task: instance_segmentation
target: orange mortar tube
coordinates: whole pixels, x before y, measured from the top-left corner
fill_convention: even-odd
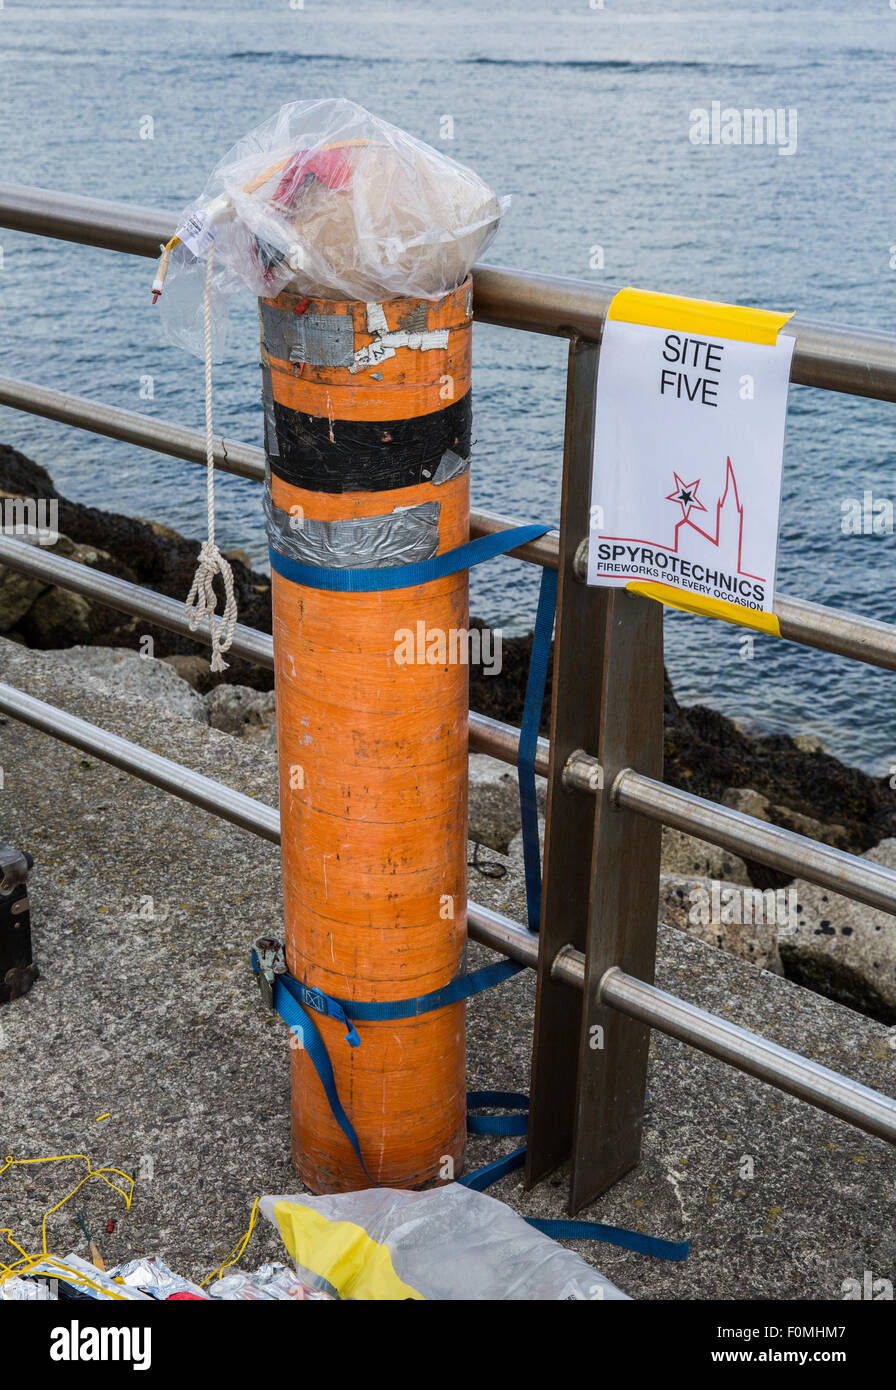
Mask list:
[[[350,594],[305,587],[272,573],[272,594],[287,964],[294,977],[337,998],[376,1001],[408,999],[442,987],[462,972],[466,927],[468,669],[464,662],[397,661],[400,630],[452,633],[468,627],[468,577],[465,571],[423,585],[382,592]],[[268,369],[270,496],[276,507],[301,519],[329,521],[382,515],[423,502],[438,502],[438,553],[463,545],[469,535],[469,470],[440,483],[426,479],[417,462],[436,443],[468,455],[472,303],[470,281],[441,300],[391,300],[382,305],[390,332],[409,322],[424,332],[448,329],[447,347],[397,346],[393,356],[359,371],[274,355],[262,340],[263,367]],[[333,1066],[339,1097],[356,1131],[370,1179],[385,1186],[420,1187],[460,1174],[465,1146],[465,1007],[462,1002],[408,1020],[358,1023],[360,1047],[349,1047],[339,1021],[314,1015]],[[313,1192],[337,1192],[369,1185],[350,1145],[334,1118],[315,1069],[301,1047],[292,1050],[292,1152],[298,1175]],[[290,315],[350,319],[355,352],[374,342],[363,303],[305,300],[283,293],[261,305],[279,312],[288,337]],[[351,461],[355,443],[375,456],[375,467]]]

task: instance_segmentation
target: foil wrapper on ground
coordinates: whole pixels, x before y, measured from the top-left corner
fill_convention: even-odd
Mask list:
[[[27,1280],[55,1281],[56,1295],[59,1299],[73,1299],[145,1301],[150,1296],[136,1288],[131,1288],[115,1282],[111,1273],[100,1270],[73,1252],[61,1259],[51,1255],[46,1256],[27,1270]],[[10,1281],[5,1281],[0,1287],[0,1292],[4,1291]],[[52,1290],[48,1296],[52,1300],[54,1296]]]
[[[53,1301],[58,1298],[58,1294],[51,1283],[45,1279],[14,1277],[4,1281],[0,1286],[0,1301]]]
[[[62,1260],[50,1255],[29,1270],[27,1275],[9,1278],[0,1283],[0,1301],[52,1301],[68,1299],[162,1301],[185,1295],[205,1300],[210,1298],[227,1301],[333,1301],[333,1296],[301,1280],[292,1270],[277,1262],[265,1263],[254,1273],[237,1271],[218,1279],[207,1290],[175,1273],[157,1255],[136,1258],[107,1271],[102,1271],[75,1254],[70,1254]]]
[[[294,1273],[278,1262],[262,1265],[255,1274],[239,1272],[225,1276],[209,1286],[208,1292],[211,1298],[238,1301],[333,1301],[333,1296],[304,1282]]]
[[[209,1295],[199,1286],[171,1271],[158,1256],[138,1258],[118,1266],[109,1272],[110,1277],[121,1281],[126,1287],[139,1290],[158,1300],[164,1300],[176,1293],[189,1293],[206,1300]]]

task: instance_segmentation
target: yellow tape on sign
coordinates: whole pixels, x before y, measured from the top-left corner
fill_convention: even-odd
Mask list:
[[[732,340],[774,345],[781,327],[793,317],[794,311],[784,313],[744,307],[641,290],[634,287],[625,287],[614,296],[607,313],[607,318],[621,321],[705,336],[723,337]]]
[[[626,584],[626,590],[644,595],[676,609],[713,617],[723,621],[779,636],[781,635],[777,614],[751,610],[738,604],[690,593],[670,585],[640,581],[631,581]]]
[[[325,1279],[343,1299],[388,1301],[423,1300],[423,1295],[400,1278],[394,1268],[390,1252],[386,1246],[373,1240],[361,1226],[351,1222],[330,1220],[312,1208],[292,1202],[280,1201],[275,1204],[274,1214],[287,1249],[297,1262]]]

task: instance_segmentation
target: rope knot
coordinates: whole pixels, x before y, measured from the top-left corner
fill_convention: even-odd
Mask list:
[[[231,566],[212,539],[207,539],[201,546],[196,572],[191,589],[186,601],[186,611],[191,631],[196,631],[203,619],[208,618],[211,639],[212,655],[209,669],[215,673],[225,671],[229,665],[223,659],[223,652],[227,651],[232,643],[237,616],[237,608]],[[217,573],[221,576],[225,591],[225,606],[223,615],[219,621],[215,622],[216,598],[213,582]]]
[[[207,511],[208,536],[200,548],[196,573],[185,606],[191,632],[195,631],[204,618],[208,618],[212,650],[210,669],[212,673],[220,673],[229,668],[222,655],[232,644],[237,617],[237,607],[231,566],[215,544],[214,447],[212,405],[212,377],[211,294],[214,246],[208,250],[205,283],[204,309],[205,383]],[[215,623],[216,597],[213,582],[217,573],[221,576],[225,592],[225,609],[220,621]]]

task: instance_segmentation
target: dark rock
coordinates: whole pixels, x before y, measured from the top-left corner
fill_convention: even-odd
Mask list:
[[[853,853],[862,853],[883,839],[896,837],[896,793],[886,777],[878,778],[844,764],[818,747],[814,740],[808,749],[786,734],[749,733],[721,713],[702,706],[680,707],[666,675],[664,706],[664,779],[668,784],[720,803],[729,789],[748,789],[767,799],[766,819],[785,828],[806,832],[808,823],[816,825],[820,840]],[[503,669],[499,676],[484,674],[482,668],[471,667],[471,708],[517,726],[521,721],[532,636],[503,639]],[[787,875],[748,860],[749,877],[754,887],[779,888],[789,881]],[[541,733],[549,734],[550,676],[541,721]],[[471,625],[483,626],[481,620],[471,619]]]
[[[17,572],[0,565],[0,632],[12,637],[19,636],[33,647],[44,648],[67,642],[113,644],[133,632],[136,619]],[[92,568],[109,570],[113,557],[89,544],[78,544],[61,534],[52,548],[52,553]],[[23,543],[38,545],[36,538],[22,537]]]
[[[183,653],[166,656],[162,659],[174,669],[180,677],[200,693],[204,694],[211,688],[215,678],[211,672],[208,655],[188,655]]]
[[[239,685],[220,685],[208,694],[205,702],[210,725],[224,732],[239,735],[252,735],[265,731],[273,724],[276,714],[273,692],[261,692]]]
[[[42,581],[19,573],[5,566],[0,565],[0,634],[4,634],[15,628],[29,610],[36,599],[46,587]],[[25,538],[27,544],[38,545],[35,537]]]
[[[42,649],[60,647],[67,643],[86,644],[91,642],[90,620],[91,604],[84,596],[62,589],[46,589],[32,605],[22,621],[21,628],[30,646]]]
[[[896,1024],[896,941],[891,914],[854,901],[809,882],[796,880],[794,887],[799,906],[794,920],[778,935],[785,972],[790,979],[889,1025]],[[896,868],[896,839],[885,840],[863,856],[871,862],[892,869]]]
[[[679,705],[666,678],[664,778],[668,783],[719,802],[729,788],[750,789],[769,799],[768,819],[792,829],[798,828],[787,811],[820,823],[820,837],[855,854],[896,833],[896,794],[886,778],[875,778],[856,768],[848,767],[825,751],[804,751],[786,734],[758,735],[743,732],[727,717],[701,706],[686,708]],[[778,887],[785,881],[781,875],[750,862],[751,880],[758,887]]]
[[[521,721],[532,646],[531,634],[518,637],[503,637],[501,649],[502,665],[500,675],[489,674],[482,663],[470,663],[470,704],[473,709],[497,720],[519,726]],[[548,667],[545,697],[540,726],[543,736],[549,732],[553,662],[553,650]],[[479,618],[470,617],[470,629],[486,629],[489,625]],[[487,650],[484,642],[481,649]]]
[[[183,601],[192,584],[201,543],[183,537],[165,525],[85,506],[61,497],[46,470],[16,450],[0,444],[0,491],[59,501],[58,530],[72,541],[95,547],[109,558],[99,560],[96,567],[119,577]],[[271,633],[270,578],[253,571],[235,556],[231,562],[241,623]],[[154,654],[159,657],[180,653],[196,656],[196,643],[141,620],[133,625],[134,637],[152,636]],[[225,680],[267,690],[273,687],[273,673],[236,658],[229,659]],[[49,641],[38,631],[30,639],[35,646],[54,647],[91,641],[109,643],[113,634],[85,636],[83,627],[69,637],[54,631]],[[223,611],[224,596],[218,580],[219,613]]]
[[[730,789],[723,794],[723,804],[740,812],[799,834],[848,851],[852,840],[849,834],[841,825],[824,824],[814,818],[771,803],[768,798],[750,788]]]

